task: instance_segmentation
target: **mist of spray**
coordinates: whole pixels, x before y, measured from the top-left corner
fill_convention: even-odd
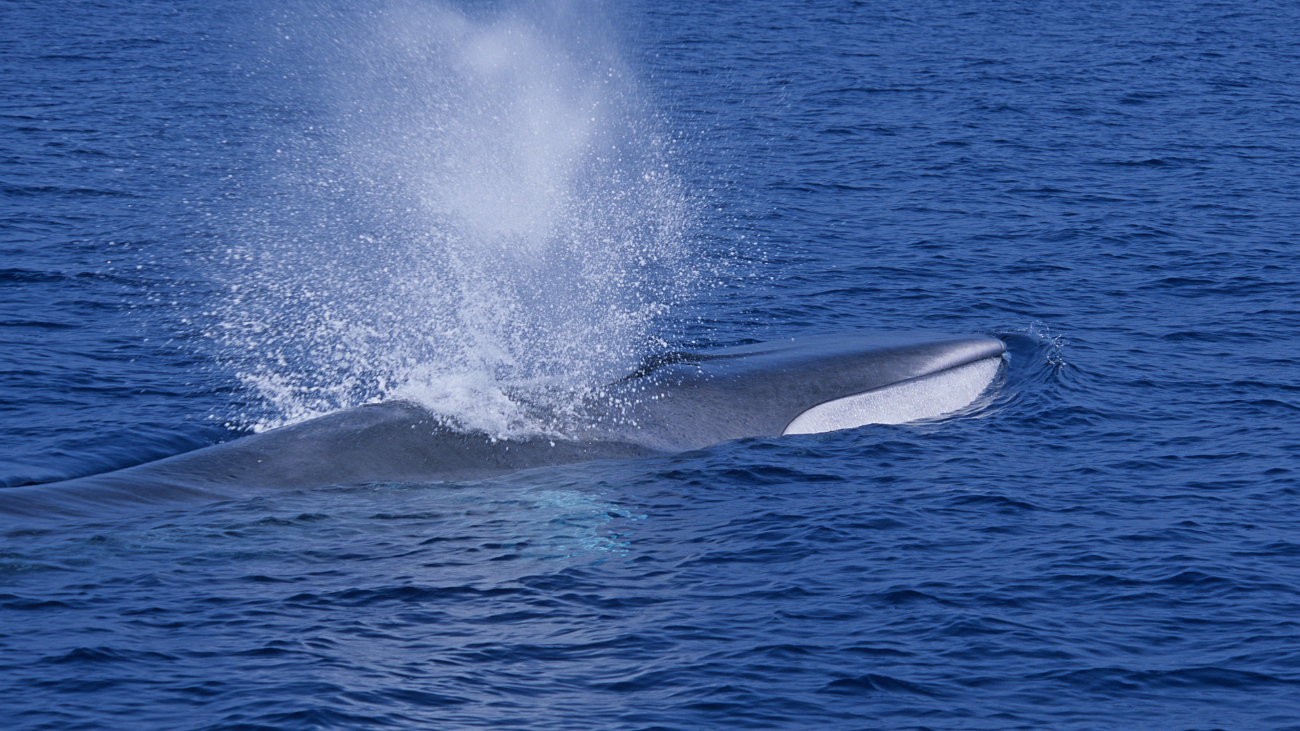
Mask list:
[[[608,34],[580,5],[540,6],[473,17],[443,4],[396,4],[346,17],[322,14],[288,20],[280,26],[294,42],[303,79],[290,136],[278,141],[273,182],[226,252],[224,298],[214,332],[224,360],[263,403],[255,425],[273,426],[372,401],[399,398],[422,403],[454,425],[501,437],[559,430],[565,413],[589,391],[630,371],[639,359],[664,343],[655,336],[669,311],[691,292],[696,277],[683,242],[692,210],[670,169],[671,151]]]

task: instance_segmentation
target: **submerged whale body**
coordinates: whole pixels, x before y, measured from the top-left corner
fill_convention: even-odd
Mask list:
[[[562,439],[549,436],[504,440],[451,429],[435,415],[412,403],[390,402],[364,406],[114,472],[55,483],[0,489],[0,513],[29,515],[93,513],[107,506],[180,500],[211,501],[277,490],[382,482],[462,481],[480,479],[531,468],[603,459],[623,459],[686,451],[740,438],[824,432],[875,423],[902,423],[952,412],[972,403],[996,376],[1006,346],[999,339],[976,335],[954,336],[911,333],[868,333],[802,338],[695,353],[666,353],[646,360],[634,373],[603,389],[582,409],[593,416]]]

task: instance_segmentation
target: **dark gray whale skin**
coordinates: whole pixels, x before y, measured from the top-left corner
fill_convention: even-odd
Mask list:
[[[982,335],[939,335],[931,333],[881,332],[806,337],[714,350],[704,354],[683,354],[683,361],[658,367],[645,379],[625,379],[609,401],[627,400],[632,406],[617,412],[624,422],[610,427],[598,422],[585,433],[593,440],[629,442],[665,452],[679,452],[741,438],[779,436],[797,416],[817,405],[1002,355],[1006,349],[1001,339]]]
[[[603,459],[626,459],[691,450],[734,439],[779,436],[795,417],[814,406],[1001,355],[1006,350],[1002,341],[988,336],[911,333],[859,333],[794,339],[694,353],[664,353],[646,362],[635,373],[605,388],[584,407],[589,417],[565,439],[546,437],[498,441],[481,434],[457,432],[417,405],[397,401],[368,405],[113,472],[54,483],[0,489],[0,513],[17,516],[92,515],[117,507],[178,501],[209,502],[281,490],[385,482],[471,481],[527,469]]]

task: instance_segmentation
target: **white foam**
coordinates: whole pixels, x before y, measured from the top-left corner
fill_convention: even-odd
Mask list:
[[[871,424],[899,424],[935,417],[958,410],[972,403],[992,383],[1002,361],[1001,357],[992,357],[929,375],[821,404],[800,414],[786,428],[783,434],[812,434],[850,428]]]

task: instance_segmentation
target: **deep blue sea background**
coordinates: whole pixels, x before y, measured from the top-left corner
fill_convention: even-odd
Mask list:
[[[626,7],[532,6],[524,15],[553,46],[533,68],[573,47],[615,56],[637,93],[620,114],[665,143],[683,217],[669,279],[693,282],[654,323],[671,345],[696,348],[805,334],[877,329],[996,333],[1012,353],[1006,370],[977,413],[917,424],[731,443],[679,456],[542,469],[478,483],[334,487],[211,504],[46,521],[0,517],[0,717],[7,729],[1300,729],[1300,81],[1300,5],[1289,2],[965,2],[638,2]],[[375,5],[370,3],[2,0],[0,33],[0,484],[13,486],[103,472],[232,438],[275,411],[238,370],[269,355],[212,336],[229,312],[230,251],[271,236],[309,261],[323,234],[305,221],[369,225],[346,204],[361,176],[318,163],[338,196],[300,194],[325,146],[346,144],[339,92],[318,81],[362,56],[440,90],[439,68],[415,68],[357,29],[397,11],[486,27],[506,16],[498,6]],[[399,122],[420,127],[417,103],[366,139],[381,145]]]

